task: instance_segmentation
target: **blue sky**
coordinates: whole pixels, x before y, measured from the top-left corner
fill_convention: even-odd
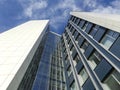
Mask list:
[[[70,14],[70,11],[85,11],[101,13],[105,13],[120,14],[120,0],[0,0],[0,33],[14,27],[27,21],[37,19],[37,20],[44,19],[49,19],[50,21],[50,30],[60,34],[64,31],[64,27],[66,26],[69,16],[70,18],[69,12]]]

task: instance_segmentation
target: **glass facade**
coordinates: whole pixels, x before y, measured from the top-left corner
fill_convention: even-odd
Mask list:
[[[96,25],[93,24],[92,28],[89,34],[93,37],[94,37],[94,36],[97,32],[99,28],[99,27],[100,26]]]
[[[74,60],[76,63],[76,65],[79,61],[80,60],[78,54],[77,54],[74,59]]]
[[[67,90],[115,90],[119,90],[120,86],[120,74],[118,68],[120,68],[120,63],[118,58],[116,58],[116,56],[111,53],[113,51],[110,51],[111,46],[114,46],[115,41],[116,43],[116,39],[119,40],[120,36],[120,34],[106,28],[80,18],[73,15],[70,19],[61,38],[62,48],[64,52],[62,54],[65,61],[65,71],[67,74],[65,75],[67,87]],[[116,49],[118,46],[114,48]],[[107,50],[108,48],[109,50],[109,51]],[[113,69],[114,67],[114,71]]]
[[[120,74],[115,70],[113,70],[109,76],[108,76],[104,82],[104,86],[106,90],[119,90],[120,88]]]
[[[82,86],[84,84],[88,77],[88,75],[85,69],[83,68],[79,73],[79,77],[80,85]]]
[[[89,58],[88,62],[89,62],[92,69],[93,69],[99,64],[102,59],[102,56],[96,51],[95,50]]]
[[[67,71],[68,75],[69,77],[72,72],[71,67],[72,66],[69,66]]]
[[[64,68],[63,61],[61,57],[61,44],[59,43],[57,47],[53,53],[51,59],[50,75],[50,81],[49,86],[49,90],[66,90],[65,77]]]
[[[31,90],[33,85],[33,83],[35,79],[38,69],[40,61],[40,59],[42,56],[43,50],[45,45],[46,37],[47,39],[46,35],[47,33],[46,31],[44,38],[43,36],[42,40],[37,49],[34,56],[33,57],[33,58],[29,66],[28,67],[28,68],[20,84],[18,88],[18,90]]]
[[[113,46],[115,42],[116,44],[116,39],[119,40],[120,36],[119,32],[115,32],[106,28],[80,18],[73,15],[70,19],[67,26],[66,25],[65,31],[61,37],[52,33],[53,32],[46,33],[45,38],[43,41],[43,45],[42,49],[38,48],[41,50],[40,51],[37,55],[40,60],[40,62],[33,62],[33,63],[37,63],[36,66],[39,69],[32,69],[32,67],[29,67],[28,71],[34,72],[36,73],[31,74],[30,72],[29,76],[27,73],[25,77],[24,76],[25,83],[30,78],[25,78],[28,77],[33,76],[33,80],[31,77],[31,86],[33,90],[119,90],[120,86],[120,69],[119,71],[120,65],[120,58],[117,58],[117,56],[112,54],[110,50],[111,46]],[[24,88],[21,83],[20,89]],[[118,50],[119,52],[120,47],[116,46],[119,48]],[[27,86],[23,85],[26,87],[30,87],[26,85]],[[33,82],[33,87],[32,85]],[[40,56],[39,55],[40,52]]]
[[[102,43],[104,45],[106,49],[109,49],[112,44],[113,44],[117,37],[118,37],[119,33],[112,31],[108,31],[105,35],[101,41],[101,45]]]
[[[73,80],[73,82],[70,87],[70,90],[77,90],[75,82]]]
[[[87,48],[89,44],[87,41],[84,41],[83,46],[82,44],[81,48],[84,52]]]
[[[35,90],[65,90],[65,87],[64,72],[63,73],[64,69],[62,62],[63,63],[61,59],[60,47],[57,47],[57,44],[60,39],[60,36],[53,34],[55,33],[49,32],[45,35],[46,37],[46,38],[43,51],[42,54],[37,72],[33,85],[32,89]],[[58,48],[60,49],[55,49]]]

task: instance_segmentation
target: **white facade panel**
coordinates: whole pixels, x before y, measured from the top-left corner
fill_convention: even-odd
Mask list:
[[[85,20],[96,24],[107,28],[115,31],[120,33],[120,15],[116,15],[112,14],[114,15],[110,14],[101,14],[90,12],[71,12],[70,14],[74,16],[78,17]]]
[[[42,31],[44,31],[47,27],[49,21],[47,20],[33,20],[18,26],[5,32],[0,34],[0,90],[4,90],[8,89],[13,90],[17,89],[18,86],[28,66],[31,61],[34,54],[40,42],[41,38],[41,32],[43,35]]]

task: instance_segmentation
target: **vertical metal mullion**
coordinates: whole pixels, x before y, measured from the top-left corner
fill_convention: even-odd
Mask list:
[[[86,70],[87,71],[90,78],[93,82],[93,83],[97,90],[103,90],[102,86],[99,80],[96,76],[94,72],[92,72],[92,71],[88,63],[87,64],[87,59],[86,58],[82,53],[80,50],[79,46],[75,43],[75,41],[72,37],[71,32],[70,34],[69,30],[66,29],[66,31],[67,31],[70,38],[74,45],[74,47],[75,47],[77,52],[79,56],[80,59],[81,57],[81,60]]]
[[[73,60],[71,54],[70,56],[70,51],[67,44],[64,33],[63,35],[64,43],[65,43],[66,49],[68,56],[72,69],[75,80],[77,82],[76,85],[77,83],[77,88],[80,90],[82,90],[81,85],[80,87],[79,81],[77,77],[77,71],[75,69],[74,65],[72,61]]]
[[[117,57],[109,51],[104,49],[102,46],[101,46],[94,40],[84,32],[82,30],[78,30],[80,29],[75,25],[74,24],[74,23],[70,21],[70,23],[82,36],[95,48],[106,60],[108,62],[120,73],[120,62],[118,61],[120,61],[118,57]]]

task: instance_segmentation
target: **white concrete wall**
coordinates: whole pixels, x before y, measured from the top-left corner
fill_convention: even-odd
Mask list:
[[[107,28],[115,31],[120,33],[120,15],[108,14],[101,14],[89,12],[71,12],[70,14],[72,15],[80,18],[88,21],[99,25]]]
[[[33,20],[18,26],[5,32],[1,34],[0,35],[0,90],[7,90],[5,89],[12,90],[16,90],[18,87],[27,69],[28,65],[29,65],[36,50],[41,40],[41,36],[40,36],[43,30],[46,29],[46,28],[48,24],[48,20]]]

